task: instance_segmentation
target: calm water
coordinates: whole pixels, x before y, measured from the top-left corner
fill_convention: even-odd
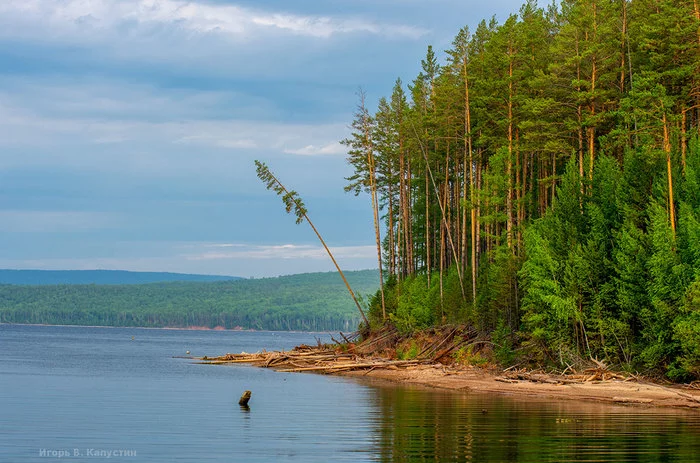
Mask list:
[[[289,374],[244,366],[197,365],[188,360],[172,358],[189,350],[195,355],[290,348],[301,343],[316,343],[313,333],[217,332],[0,325],[0,462],[92,461],[103,460],[130,462],[183,462],[478,461],[678,462],[700,461],[700,414],[694,413],[559,402],[524,401],[478,394],[460,394],[309,374]],[[253,391],[250,410],[241,410],[236,401],[245,388]]]

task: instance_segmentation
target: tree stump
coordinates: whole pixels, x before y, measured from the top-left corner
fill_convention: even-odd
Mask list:
[[[252,394],[250,390],[245,390],[243,394],[239,400],[239,405],[243,406],[247,406]]]

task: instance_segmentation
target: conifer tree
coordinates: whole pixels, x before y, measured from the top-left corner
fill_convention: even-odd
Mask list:
[[[375,123],[368,110],[365,103],[365,93],[360,89],[359,94],[359,102],[355,118],[352,124],[353,131],[351,138],[343,140],[342,143],[349,147],[348,154],[348,162],[354,167],[355,171],[353,175],[347,179],[350,183],[344,190],[353,191],[356,195],[364,190],[370,194],[373,214],[380,281],[380,286],[382,313],[383,320],[387,319],[384,292],[384,286],[382,252],[382,243],[380,230],[379,207],[377,181],[377,172],[375,154]]]

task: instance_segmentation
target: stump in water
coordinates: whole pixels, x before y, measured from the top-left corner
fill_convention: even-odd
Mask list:
[[[239,405],[243,406],[247,406],[249,401],[251,397],[251,391],[247,390],[246,390],[243,394],[239,400]]]

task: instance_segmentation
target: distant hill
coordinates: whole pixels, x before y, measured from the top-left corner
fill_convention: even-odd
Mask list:
[[[212,282],[176,282],[112,285],[107,284],[17,285],[0,284],[0,323],[11,323],[109,326],[235,328],[251,329],[317,331],[332,330],[353,331],[358,327],[360,316],[339,275],[332,272],[291,275],[282,277]],[[355,292],[365,298],[379,290],[378,270],[366,270],[345,273]]]
[[[228,276],[171,273],[167,272],[140,272],[117,270],[22,270],[0,269],[0,284],[25,285],[77,285],[86,284],[109,285],[126,285],[169,282],[208,282],[238,280],[243,279],[239,277]]]

